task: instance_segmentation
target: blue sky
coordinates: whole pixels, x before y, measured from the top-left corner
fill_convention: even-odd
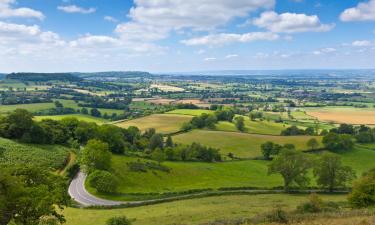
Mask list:
[[[251,69],[334,69],[357,68],[375,68],[375,0],[235,0],[99,0],[0,0],[0,72],[26,71],[45,72],[129,70],[138,70],[156,72]]]

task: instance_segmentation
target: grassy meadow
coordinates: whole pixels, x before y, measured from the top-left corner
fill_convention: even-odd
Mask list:
[[[46,116],[36,116],[35,115],[34,120],[39,121],[46,119],[59,120],[61,120],[65,118],[69,118],[73,117],[78,119],[79,120],[89,122],[93,122],[99,124],[106,123],[104,122],[108,121],[102,118],[93,117],[89,115],[77,114],[67,114],[69,115],[64,115]]]
[[[149,116],[121,122],[114,124],[120,127],[127,128],[131,126],[135,126],[139,128],[140,130],[144,131],[150,128],[155,128],[157,132],[165,134],[177,132],[181,129],[183,123],[188,122],[191,120],[192,116],[183,115],[167,114],[154,114]]]
[[[250,133],[259,134],[280,135],[281,131],[285,129],[290,126],[282,123],[276,123],[272,121],[258,121],[260,120],[255,121],[251,121],[248,117],[244,117],[245,121],[245,131],[243,132]],[[238,132],[238,130],[235,126],[235,124],[230,122],[224,121],[220,121],[216,126],[216,130],[223,131],[227,131]]]
[[[189,144],[195,142],[200,143],[204,145],[213,147],[220,148],[223,155],[227,155],[229,153],[233,153],[236,157],[245,158],[249,158],[261,156],[261,150],[260,146],[265,142],[270,141],[280,144],[284,144],[291,143],[295,145],[298,150],[306,150],[308,149],[306,145],[307,141],[312,137],[310,136],[280,136],[266,135],[252,134],[233,132],[216,131],[200,130],[193,130],[193,131],[174,136],[173,135],[173,139],[176,143]],[[315,137],[316,139],[321,140],[321,137]]]
[[[177,110],[173,110],[166,113],[167,114],[173,114],[186,115],[195,116],[199,116],[204,113],[209,114],[210,114],[214,112],[210,110],[200,109],[175,109]]]
[[[264,195],[235,195],[208,197],[204,198],[186,200],[132,208],[106,210],[94,209],[88,209],[68,208],[63,211],[67,221],[66,225],[92,225],[94,220],[96,225],[104,225],[107,219],[116,216],[126,216],[131,219],[135,220],[133,225],[155,225],[178,224],[184,224],[195,225],[227,219],[232,220],[244,218],[251,218],[265,212],[272,210],[275,206],[279,206],[286,210],[294,210],[300,204],[307,201],[309,195],[281,194],[268,194]],[[346,195],[320,195],[320,197],[326,201],[341,202],[346,200]]]

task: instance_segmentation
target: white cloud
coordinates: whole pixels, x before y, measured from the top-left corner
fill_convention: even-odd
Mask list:
[[[358,40],[353,42],[352,41],[352,46],[357,47],[367,47],[373,44],[369,41],[367,40]]]
[[[117,39],[107,36],[87,35],[86,36],[79,38],[76,40],[70,42],[70,46],[75,47],[85,46],[94,47],[98,47],[98,45],[106,47],[111,47],[114,45],[119,44],[119,42]]]
[[[119,21],[115,18],[110,16],[104,16],[104,20],[115,23],[116,23]]]
[[[211,61],[215,61],[218,59],[214,57],[207,57],[209,58],[205,58],[204,61],[210,62]]]
[[[375,21],[375,0],[369,0],[371,1],[359,3],[356,7],[346,9],[345,11],[341,13],[340,18],[341,20],[346,22],[351,21]]]
[[[328,47],[327,48],[323,48],[319,50],[318,50],[311,52],[315,55],[319,55],[332,53],[337,51],[337,50],[336,48]]]
[[[230,33],[226,33],[214,34],[196,38],[194,38],[186,40],[182,40],[181,43],[182,43],[189,46],[206,45],[211,46],[218,45],[222,45],[231,43],[236,42],[244,43],[248,42],[264,40],[269,41],[273,41],[278,39],[279,35],[273,33],[265,32],[254,32],[252,33],[238,34]]]
[[[185,29],[198,30],[212,30],[227,23],[237,17],[246,17],[251,12],[261,8],[272,8],[275,4],[275,0],[238,0],[234,1],[222,0],[193,0],[189,1],[183,0],[134,0],[135,6],[131,8],[128,16],[131,20],[128,22],[117,25],[116,32],[125,39],[135,39],[145,41],[153,41],[163,39],[169,36],[171,31],[181,32]]]
[[[305,14],[287,13],[279,14],[273,11],[263,12],[260,17],[252,21],[254,25],[259,27],[268,29],[270,31],[277,33],[287,33],[310,32],[325,32],[331,30],[334,26],[334,24],[322,24],[318,16],[314,15],[309,16]]]
[[[225,58],[228,59],[235,58],[239,56],[240,55],[234,54],[229,54],[228,56],[227,54]]]
[[[96,12],[96,9],[94,8],[87,8],[87,9],[74,5],[68,5],[66,6],[58,6],[57,9],[64,12],[69,13],[73,13],[90,14]]]
[[[23,8],[12,8],[11,5],[17,2],[14,0],[0,0],[0,18],[9,18],[13,17],[28,18],[35,18],[41,20],[43,20],[45,17],[43,13],[39,11],[34,10],[34,9],[22,7]]]

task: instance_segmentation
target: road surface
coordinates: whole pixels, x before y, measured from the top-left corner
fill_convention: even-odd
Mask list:
[[[79,172],[70,184],[68,191],[70,196],[77,202],[85,206],[114,206],[123,204],[121,203],[123,202],[113,201],[101,199],[92,195],[87,192],[84,185],[86,177],[86,174],[82,172]]]

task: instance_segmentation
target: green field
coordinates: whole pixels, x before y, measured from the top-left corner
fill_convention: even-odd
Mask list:
[[[132,120],[116,123],[114,124],[120,127],[127,128],[131,126],[135,126],[139,128],[140,130],[144,131],[150,128],[155,128],[157,132],[165,134],[177,132],[180,130],[184,122],[188,122],[190,121],[192,117],[190,116],[185,115],[165,114],[154,114],[152,115]]]
[[[267,176],[267,161],[256,160],[242,161],[237,161],[218,163],[184,162],[165,162],[162,164],[171,169],[170,173],[153,170],[146,173],[130,171],[126,163],[137,160],[137,158],[131,158],[123,156],[115,156],[114,154],[112,161],[113,172],[120,182],[118,192],[122,194],[131,193],[162,193],[186,191],[196,189],[230,187],[273,187],[282,185],[282,178],[277,175]],[[113,195],[100,195],[107,198],[122,199],[127,200],[129,196]],[[98,195],[94,190],[89,188],[93,194]]]
[[[94,220],[96,225],[105,225],[106,220],[115,216],[126,216],[131,219],[135,219],[134,225],[155,225],[178,224],[186,224],[191,225],[207,223],[225,219],[232,220],[244,218],[251,218],[261,213],[267,212],[278,206],[286,210],[293,210],[300,204],[307,201],[309,195],[273,194],[265,195],[241,195],[219,196],[196,199],[184,200],[154,205],[144,206],[134,208],[106,210],[94,209],[86,209],[68,208],[63,211],[67,221],[66,225],[92,225]],[[346,195],[320,195],[320,197],[326,201],[342,202],[346,200]]]
[[[24,164],[35,165],[45,168],[49,168],[53,170],[59,169],[63,167],[67,158],[69,154],[69,149],[56,145],[42,145],[24,144],[13,141],[8,139],[0,138],[0,147],[6,150],[0,154],[0,164],[12,165],[17,164],[26,165]]]
[[[280,135],[281,131],[285,129],[290,126],[282,123],[276,123],[272,121],[251,121],[248,117],[244,117],[245,119],[245,131],[243,132],[258,134]],[[237,128],[236,128],[234,123],[221,121],[217,124],[216,125],[216,130],[225,131],[234,131],[238,132]]]
[[[262,135],[252,134],[233,132],[213,131],[201,130],[193,130],[193,131],[174,136],[173,135],[173,139],[176,143],[189,144],[195,142],[205,145],[221,149],[221,153],[225,155],[229,153],[233,153],[236,157],[247,158],[256,157],[261,156],[260,145],[267,141],[272,141],[279,144],[283,144],[290,143],[295,145],[298,150],[307,150],[306,143],[312,136],[282,136]],[[315,137],[320,141],[321,137]]]
[[[65,115],[47,116],[36,116],[33,118],[37,121],[40,121],[44,119],[61,120],[65,118],[76,118],[79,120],[85,121],[88,122],[94,122],[98,124],[101,124],[106,122],[107,120],[101,118],[93,117],[88,115],[78,114],[68,114],[70,115]]]
[[[210,110],[198,109],[177,109],[172,111],[167,112],[167,114],[176,114],[185,115],[198,116],[204,113],[209,114],[214,112]]]

